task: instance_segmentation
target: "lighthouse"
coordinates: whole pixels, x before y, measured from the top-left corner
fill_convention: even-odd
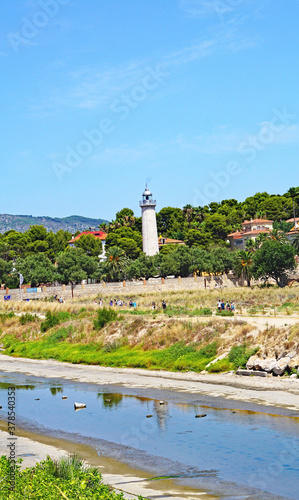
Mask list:
[[[140,201],[140,205],[142,212],[142,229],[143,247],[143,251],[147,256],[152,256],[159,253],[158,237],[157,232],[157,226],[155,210],[156,204],[156,200],[152,200],[152,194],[146,185],[142,197],[142,201]]]

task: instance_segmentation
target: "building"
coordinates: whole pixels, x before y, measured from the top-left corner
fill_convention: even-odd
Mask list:
[[[244,250],[246,247],[246,242],[249,238],[255,241],[258,236],[262,233],[270,233],[273,229],[273,221],[264,219],[252,219],[249,221],[245,220],[242,224],[242,231],[238,231],[230,234],[227,237],[230,243],[232,250]]]
[[[142,201],[140,201],[140,205],[142,212],[142,228],[143,250],[144,253],[149,256],[152,256],[159,253],[157,226],[155,209],[156,205],[156,200],[152,200],[152,194],[146,185],[144,192],[142,196]]]
[[[100,260],[102,261],[106,260],[105,246],[105,242],[107,235],[108,234],[102,231],[83,231],[81,233],[74,237],[74,235],[72,238],[68,243],[70,247],[75,247],[75,242],[79,240],[83,235],[91,235],[98,239],[100,239],[102,243],[102,252],[99,256]]]
[[[159,248],[166,245],[185,245],[185,242],[181,240],[178,240],[164,237],[160,236],[159,236],[158,240]]]

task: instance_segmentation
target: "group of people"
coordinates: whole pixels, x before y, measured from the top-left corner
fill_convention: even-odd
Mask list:
[[[223,301],[225,300],[219,300],[217,305],[218,311],[219,312],[220,312],[224,310],[235,311],[235,307],[234,302],[233,300],[231,303]]]

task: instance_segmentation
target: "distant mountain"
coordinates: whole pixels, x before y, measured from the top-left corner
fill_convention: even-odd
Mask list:
[[[102,219],[87,218],[75,215],[63,218],[55,218],[44,216],[39,216],[35,217],[30,215],[18,215],[0,214],[0,233],[3,233],[9,230],[13,229],[19,232],[23,232],[30,228],[31,225],[42,225],[49,231],[56,232],[61,229],[70,231],[72,234],[79,230],[80,231],[87,230],[90,228],[98,229],[99,224],[109,221]]]

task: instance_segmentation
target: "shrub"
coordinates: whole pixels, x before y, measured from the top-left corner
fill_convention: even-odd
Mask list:
[[[68,327],[64,327],[54,332],[48,337],[45,340],[50,343],[56,343],[64,341],[69,335],[73,333],[73,327],[71,326]]]
[[[0,313],[0,322],[3,323],[8,319],[12,318],[16,315],[15,314],[14,312],[10,312],[8,313]]]
[[[216,357],[218,345],[216,341],[212,343],[211,343],[200,349],[199,353],[203,356],[209,358],[211,358]]]
[[[219,316],[234,316],[234,312],[229,310],[220,310],[222,311],[217,311],[216,315],[217,314]]]
[[[19,318],[19,320],[20,324],[24,325],[29,322],[33,322],[38,320],[38,318],[35,314],[33,315],[29,313],[25,312],[27,313],[21,315]]]
[[[206,368],[207,371],[211,373],[217,373],[221,372],[228,371],[232,370],[232,365],[227,358],[225,358],[223,359],[218,361]]]
[[[103,307],[105,308],[99,310],[98,313],[97,318],[94,322],[94,329],[98,330],[103,328],[108,322],[116,320],[118,316],[116,311],[110,308],[107,308]]]
[[[210,308],[206,307],[202,308],[197,308],[192,311],[191,315],[194,316],[212,316],[212,310]]]
[[[247,362],[250,357],[256,353],[259,349],[260,348],[257,348],[247,349],[247,347],[244,343],[243,345],[237,346],[232,347],[229,353],[228,358],[228,359],[235,369],[239,368],[245,368]]]
[[[45,332],[49,329],[58,324],[59,324],[60,320],[58,314],[54,313],[50,312],[52,311],[47,311],[46,315],[46,319],[41,323],[41,332]]]

